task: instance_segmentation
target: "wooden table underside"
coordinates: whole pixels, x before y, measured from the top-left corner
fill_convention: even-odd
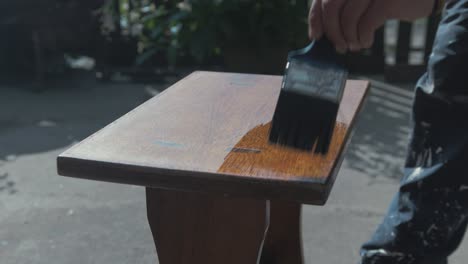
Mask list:
[[[269,144],[267,140],[270,123],[280,90],[281,76],[273,76],[201,72],[195,72],[157,96],[65,152],[58,157],[58,170],[60,175],[146,186],[148,217],[161,264],[222,264],[255,263],[270,264],[283,263],[294,264],[303,262],[300,228],[301,203],[323,205],[328,197],[343,157],[355,117],[367,92],[368,83],[364,81],[348,81],[339,113],[329,153],[322,156]]]
[[[301,204],[292,202],[286,202],[259,200],[244,198],[232,198],[216,197],[204,194],[147,188],[147,210],[149,222],[155,242],[160,264],[200,264],[204,263],[213,264],[218,263],[235,264],[239,263],[248,264],[273,264],[278,263],[298,264],[303,263],[301,234],[300,230],[301,212]]]

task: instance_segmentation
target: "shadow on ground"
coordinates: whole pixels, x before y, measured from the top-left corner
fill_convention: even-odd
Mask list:
[[[34,93],[17,87],[3,86],[0,91],[0,159],[7,161],[12,160],[19,155],[41,152],[62,147],[70,144],[85,137],[149,98],[145,93],[141,85],[108,83],[97,83],[93,76],[81,74],[76,76],[71,80],[63,81],[62,85],[56,84],[52,85],[40,93]]]
[[[168,86],[167,84],[151,85],[151,92],[148,85],[123,82],[100,82],[95,79],[93,73],[75,73],[70,79],[44,83],[43,91],[39,93],[31,92],[26,83],[18,85],[0,85],[0,192],[12,194],[16,193],[15,182],[6,171],[2,170],[4,164],[15,160],[21,156],[35,154],[63,148],[83,139],[142,103]]]
[[[383,177],[398,179],[402,176],[402,168],[410,132],[410,118],[413,93],[410,91],[396,87],[374,80],[371,84],[371,89],[367,100],[358,120],[347,156],[350,167],[374,178]]]

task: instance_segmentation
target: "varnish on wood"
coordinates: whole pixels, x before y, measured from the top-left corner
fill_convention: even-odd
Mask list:
[[[347,81],[342,101],[340,105],[329,150],[325,156],[268,143],[268,133],[281,87],[282,76],[255,75],[209,72],[195,72],[158,95],[63,153],[58,158],[58,170],[60,175],[161,188],[274,200],[288,200],[311,204],[323,204],[326,200],[340,166],[355,118],[362,104],[368,89],[368,81]]]

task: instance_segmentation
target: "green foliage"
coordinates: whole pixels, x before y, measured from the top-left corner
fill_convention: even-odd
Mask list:
[[[147,9],[140,19],[143,29],[140,35],[141,53],[137,60],[140,65],[149,59],[155,54],[163,52],[172,66],[181,58],[192,58],[198,63],[203,63],[213,58],[221,55],[224,49],[234,47],[247,48],[259,51],[264,47],[278,46],[291,48],[295,48],[305,43],[307,35],[307,20],[308,0],[301,0],[294,1],[288,0],[188,0],[184,1],[165,1],[173,4],[161,5]]]

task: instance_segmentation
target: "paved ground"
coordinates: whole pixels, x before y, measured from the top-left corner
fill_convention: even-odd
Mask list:
[[[71,82],[58,82],[42,94],[33,94],[23,88],[0,86],[0,263],[5,264],[33,263],[38,264],[75,264],[94,263],[99,264],[156,263],[156,256],[146,218],[143,188],[59,177],[55,171],[55,158],[63,150],[150,98],[146,86],[127,83],[96,83],[93,79],[80,77]],[[358,246],[369,237],[385,212],[388,203],[397,187],[408,133],[408,120],[411,101],[411,91],[375,83],[368,101],[361,116],[349,151],[329,201],[325,207],[305,206],[303,220],[304,239],[306,263],[358,263]],[[451,260],[451,264],[463,264],[468,257],[467,241]],[[166,85],[155,86],[157,92]]]

